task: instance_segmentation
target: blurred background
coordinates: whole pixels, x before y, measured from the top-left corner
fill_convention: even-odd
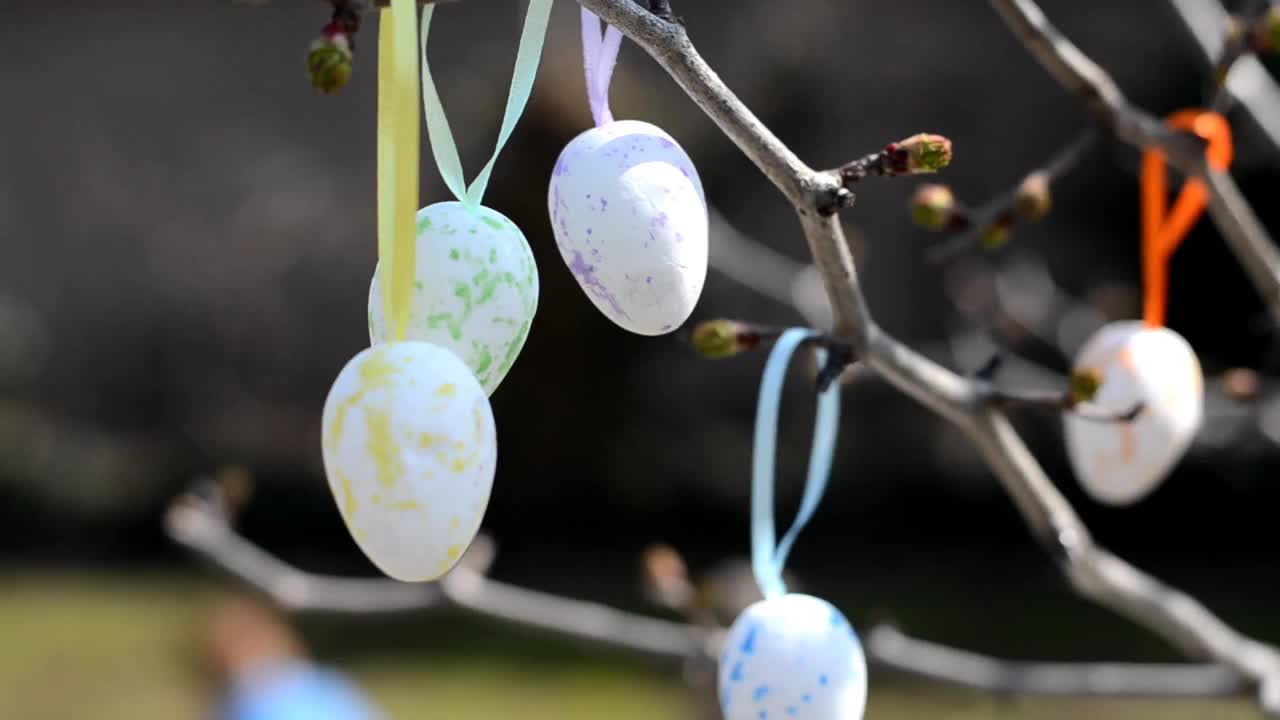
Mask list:
[[[206,657],[231,584],[165,537],[164,510],[197,477],[235,468],[254,479],[238,528],[265,549],[308,571],[375,576],[344,529],[321,471],[320,409],[336,372],[367,343],[366,298],[375,259],[375,21],[364,24],[351,84],[333,97],[313,92],[303,72],[306,48],[330,14],[320,2],[5,0],[0,158],[0,718],[204,718],[218,691]],[[492,400],[502,453],[485,527],[501,547],[491,573],[503,581],[660,615],[642,593],[638,559],[651,542],[671,543],[696,577],[748,553],[748,468],[760,353],[717,362],[699,359],[678,335],[650,339],[624,333],[593,309],[558,256],[547,218],[546,183],[559,150],[588,124],[575,3],[558,2],[531,105],[501,158],[485,201],[524,229],[540,265],[541,306],[524,352]],[[1014,659],[1175,660],[1164,643],[1072,595],[979,458],[958,433],[888,386],[872,379],[849,387],[832,487],[790,563],[807,588],[841,606],[857,628],[888,620],[927,638]],[[973,205],[1006,191],[1086,126],[1085,110],[1031,59],[985,3],[815,0],[676,1],[694,42],[727,83],[808,163],[830,168],[922,130],[952,138],[956,159],[940,178]],[[1097,321],[1138,314],[1138,153],[1104,139],[1056,186],[1051,216],[1016,230],[1005,248],[929,261],[942,236],[912,227],[906,210],[916,179],[865,181],[847,219],[870,304],[885,328],[954,369],[973,371],[995,342],[1056,373]],[[1209,376],[1244,367],[1261,383],[1255,396],[1211,407],[1208,432],[1159,491],[1134,508],[1112,509],[1089,500],[1072,479],[1053,412],[1017,412],[1017,426],[1103,545],[1198,597],[1243,631],[1279,641],[1276,508],[1280,407],[1267,402],[1280,344],[1243,272],[1206,219],[1173,259],[1169,324],[1193,343]],[[679,668],[445,612],[395,616],[286,618],[315,658],[352,676],[391,718],[705,718],[705,689],[689,690]],[[625,44],[612,88],[615,115],[658,123],[691,153],[718,216],[711,244],[750,239],[802,263],[807,248],[784,199],[642,51]],[[1043,9],[1143,107],[1158,115],[1201,103],[1210,68],[1178,15],[1163,0],[1044,1]],[[514,0],[466,0],[437,12],[432,63],[470,175],[493,148],[523,10]],[[873,671],[869,718],[1255,718],[1250,702],[997,699]],[[1280,157],[1245,114],[1237,114],[1235,176],[1269,228],[1280,229]],[[797,311],[713,269],[693,321],[723,316],[783,325],[803,322]],[[813,412],[798,370],[784,412],[779,480],[784,513],[797,502]],[[1086,308],[1046,310],[1020,326],[991,309],[1010,298],[1044,298],[1047,292],[1084,299]],[[423,140],[423,203],[446,197]]]

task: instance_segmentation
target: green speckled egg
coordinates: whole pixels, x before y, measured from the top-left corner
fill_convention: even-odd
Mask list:
[[[502,214],[485,207],[469,208],[458,201],[436,203],[417,212],[416,265],[406,340],[426,341],[451,350],[470,368],[487,393],[492,394],[512,366],[524,344],[537,308],[539,285],[536,265],[528,242],[515,224]],[[371,342],[376,345],[391,340],[382,310],[378,274],[375,270],[369,297],[369,325]]]

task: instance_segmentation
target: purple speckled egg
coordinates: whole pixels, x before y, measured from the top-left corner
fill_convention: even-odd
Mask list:
[[[624,329],[642,335],[661,335],[677,329],[690,315],[704,287],[708,261],[708,217],[702,185],[689,157],[667,133],[652,124],[629,120],[610,123],[581,133],[561,153],[550,182],[548,202],[553,228],[562,257],[588,297],[602,313]]]

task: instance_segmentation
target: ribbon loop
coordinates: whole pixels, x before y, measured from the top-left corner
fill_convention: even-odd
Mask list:
[[[430,71],[427,56],[427,43],[429,26],[435,10],[434,3],[424,7],[421,23],[422,90],[423,107],[434,159],[445,184],[458,200],[470,207],[480,206],[497,158],[512,134],[528,102],[541,56],[553,0],[530,0],[521,37],[506,107],[496,146],[488,161],[470,185],[466,184],[458,150]]]
[[[776,535],[774,521],[774,483],[776,443],[782,388],[789,360],[799,345],[813,336],[812,330],[793,328],[784,332],[775,344],[766,363],[760,388],[754,438],[752,472],[752,560],[753,572],[763,595],[770,598],[787,593],[781,574],[793,544],[816,510],[826,488],[837,438],[840,403],[840,383],[834,381],[818,398],[814,434],[803,497],[795,519],[780,543],[775,546]],[[819,365],[825,362],[825,352],[819,349],[816,353]]]
[[[582,37],[584,58],[584,72],[588,99],[595,124],[600,126],[614,121],[609,105],[608,96],[613,72],[622,41],[622,33],[611,25],[607,25],[602,38],[600,27],[601,19],[585,8],[581,8]]]
[[[1168,204],[1167,158],[1159,148],[1150,148],[1143,153],[1140,177],[1144,299],[1144,322],[1151,327],[1163,326],[1166,313],[1169,259],[1207,206],[1207,188],[1199,178],[1186,179],[1170,211]],[[1229,167],[1234,152],[1229,122],[1221,114],[1195,109],[1185,109],[1171,114],[1165,121],[1170,128],[1189,131],[1206,140],[1206,163],[1212,171],[1223,172]]]
[[[415,262],[416,243],[415,216],[418,206],[419,180],[418,58],[416,54],[415,27],[416,6],[413,0],[392,0],[390,8],[380,15],[378,79],[377,158],[378,248],[382,307],[393,339],[402,340],[406,331]]]

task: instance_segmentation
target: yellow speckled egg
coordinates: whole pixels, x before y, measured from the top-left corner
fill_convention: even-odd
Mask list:
[[[1082,486],[1094,499],[1113,506],[1135,503],[1157,488],[1194,439],[1203,418],[1203,377],[1199,362],[1187,341],[1167,327],[1149,327],[1138,321],[1122,321],[1103,326],[1081,347],[1074,364],[1075,371],[1093,371],[1103,380],[1093,401],[1098,405],[1122,411],[1142,402],[1143,412],[1131,422],[1105,422],[1068,413],[1064,417],[1066,442],[1070,461]]]
[[[384,574],[402,581],[435,580],[452,568],[477,534],[492,490],[497,455],[495,424],[487,395],[467,366],[450,351],[430,343],[411,341],[380,344],[359,353],[344,367],[333,384],[324,407],[322,444],[325,473],[347,527],[363,552]]]

